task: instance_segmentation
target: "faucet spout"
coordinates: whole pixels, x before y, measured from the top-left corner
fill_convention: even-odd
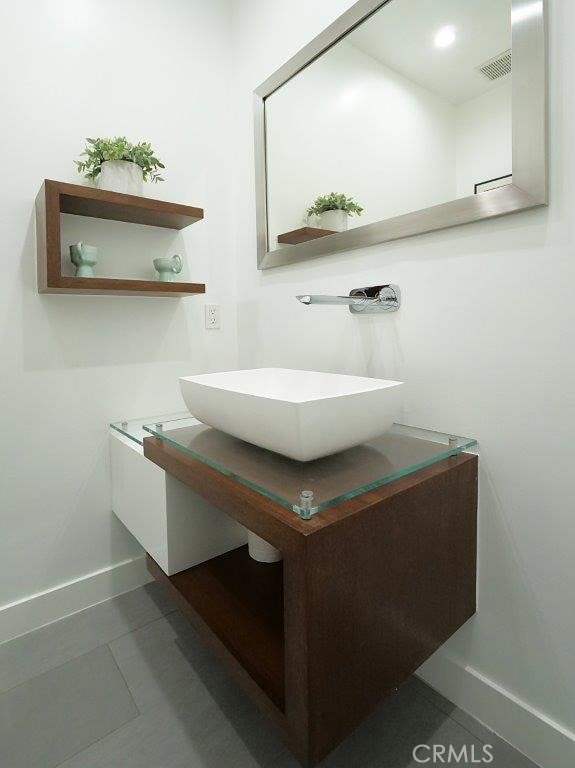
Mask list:
[[[398,285],[388,284],[362,289],[353,289],[348,296],[337,295],[333,296],[327,295],[317,295],[305,294],[296,296],[297,300],[306,306],[315,305],[339,305],[348,306],[351,313],[360,313],[393,312],[399,309],[401,302],[401,294]]]
[[[308,306],[312,304],[331,305],[342,305],[346,306],[361,305],[379,300],[375,299],[371,299],[363,295],[338,296],[320,295],[299,295],[295,297],[302,303]]]

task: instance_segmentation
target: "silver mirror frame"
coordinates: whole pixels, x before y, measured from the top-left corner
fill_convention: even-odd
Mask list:
[[[512,0],[512,44],[513,66],[512,95],[512,166],[513,184],[417,211],[372,223],[297,245],[289,245],[272,251],[268,250],[265,99],[312,62],[355,27],[392,0],[360,0],[260,85],[254,93],[255,168],[258,269],[262,270],[298,262],[323,255],[360,248],[541,206],[548,204],[547,173],[547,80],[545,0]]]

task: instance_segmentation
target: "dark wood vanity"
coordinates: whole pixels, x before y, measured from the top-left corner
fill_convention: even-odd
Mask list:
[[[261,710],[275,723],[288,746],[305,766],[319,762],[363,720],[385,696],[404,681],[476,611],[476,581],[477,456],[463,452],[333,506],[306,520],[274,501],[154,436],[144,439],[144,456],[283,552],[283,562],[267,564],[253,561],[244,546],[169,577],[149,556],[149,571],[167,587],[175,602]]]

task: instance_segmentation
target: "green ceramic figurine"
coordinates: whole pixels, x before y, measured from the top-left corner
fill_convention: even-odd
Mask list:
[[[159,275],[159,281],[166,282],[171,282],[175,280],[174,275],[180,273],[183,265],[181,257],[179,255],[175,255],[171,258],[163,257],[155,258],[153,261],[154,266]]]
[[[94,277],[93,267],[97,262],[98,248],[79,242],[70,246],[70,257],[72,262],[76,268],[75,277]]]

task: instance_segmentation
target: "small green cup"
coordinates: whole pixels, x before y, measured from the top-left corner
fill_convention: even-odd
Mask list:
[[[70,257],[71,261],[76,268],[75,277],[94,277],[94,273],[93,268],[97,262],[98,248],[93,246],[85,244],[80,241],[74,245],[70,245]]]
[[[183,263],[181,258],[179,255],[175,255],[171,258],[163,257],[159,257],[153,260],[154,266],[159,275],[158,280],[164,282],[174,282],[174,274],[179,274],[182,270]]]

